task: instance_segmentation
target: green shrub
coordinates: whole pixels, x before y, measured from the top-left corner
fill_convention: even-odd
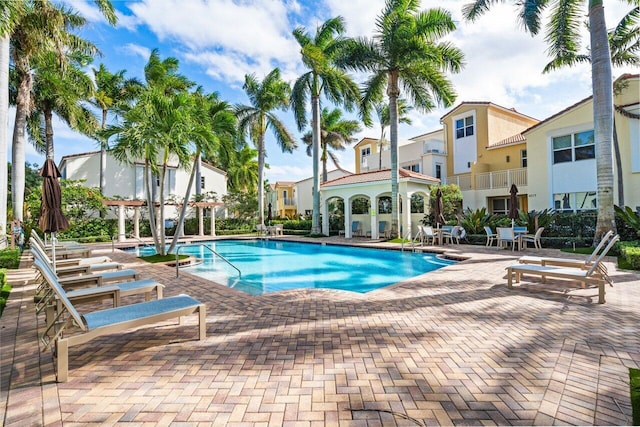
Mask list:
[[[0,268],[15,269],[19,268],[20,259],[21,255],[19,249],[5,249],[0,251]]]
[[[10,285],[8,285],[6,277],[6,272],[4,269],[0,269],[0,318],[6,305],[6,302],[9,296],[11,288]]]
[[[618,247],[621,255],[625,260],[629,266],[635,270],[640,270],[640,241],[634,241],[630,242],[622,242],[618,243]]]

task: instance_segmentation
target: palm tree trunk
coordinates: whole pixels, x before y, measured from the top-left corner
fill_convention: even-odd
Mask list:
[[[322,148],[323,152],[321,157],[322,163],[322,181],[323,183],[327,181],[328,180],[327,161],[327,153],[328,147],[327,149],[327,145],[326,141],[323,145],[322,143]]]
[[[624,191],[623,176],[621,156],[618,138],[617,133],[615,117],[615,113],[614,111],[613,122],[613,145],[615,157],[617,185],[618,193],[618,206],[623,207],[625,206],[624,197]]]
[[[378,146],[379,162],[379,166],[378,170],[381,170],[382,168],[382,152],[384,137],[384,127],[382,127],[380,138]]]
[[[162,255],[166,255],[165,248],[166,241],[165,238],[165,205],[164,190],[164,186],[166,175],[167,167],[167,163],[166,158],[163,164],[162,172],[160,177],[159,200],[159,221],[160,239],[162,250]]]
[[[54,148],[53,133],[52,118],[53,114],[51,108],[47,108],[44,110],[45,128],[46,155],[46,159],[54,159]]]
[[[613,205],[613,166],[612,151],[613,129],[613,86],[609,43],[602,0],[589,0],[589,20],[592,73],[593,103],[595,147],[596,152],[598,213],[594,242],[595,246],[608,230],[616,231],[615,219]]]
[[[174,237],[169,248],[168,247],[167,253],[173,253],[177,244],[178,240],[181,236],[181,234],[186,215],[191,190],[195,177],[200,174],[199,170],[199,166],[201,159],[200,149],[196,153],[195,159],[190,175],[189,182],[186,189],[185,194],[184,201],[182,205]],[[199,181],[200,180],[196,180],[197,184],[196,188],[200,188]],[[213,212],[213,206],[212,209]]]
[[[106,172],[107,150],[107,139],[101,141],[100,166],[100,190],[102,195],[104,196],[106,185]],[[101,129],[106,130],[107,110],[106,109],[102,109],[102,118]]]
[[[391,238],[400,237],[400,218],[398,190],[398,125],[397,100],[399,95],[398,78],[397,73],[391,72],[389,75],[389,80],[387,90],[387,94],[389,98],[390,128],[390,146],[391,168],[391,199],[392,204],[391,223]]]
[[[0,38],[0,236],[6,236],[7,212],[8,176],[7,164],[8,140],[8,97],[9,59],[10,55],[9,48],[10,45],[9,36]]]
[[[317,235],[321,233],[320,222],[320,213],[319,172],[320,142],[321,130],[320,105],[319,95],[313,93],[312,98],[312,147],[313,177],[313,204],[311,235]]]
[[[145,192],[149,214],[149,220],[150,230],[154,241],[154,245],[156,249],[156,253],[160,253],[160,245],[158,240],[156,224],[155,205],[155,199],[150,188],[149,181],[150,171],[149,164],[148,160],[145,160],[145,165],[143,171],[143,180]]]
[[[260,129],[261,129],[260,135],[258,137],[258,178],[258,207],[259,221],[260,225],[264,226],[264,172],[265,156],[264,137],[265,139],[264,131],[264,127],[261,123]]]
[[[24,219],[23,212],[25,181],[25,158],[26,136],[26,119],[29,112],[30,98],[30,93],[32,85],[32,76],[28,69],[28,63],[24,65],[24,60],[18,60],[16,66],[19,77],[19,82],[16,105],[16,112],[12,145],[12,201],[14,217],[22,221]]]

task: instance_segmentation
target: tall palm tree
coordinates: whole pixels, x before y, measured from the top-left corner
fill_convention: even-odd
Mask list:
[[[19,1],[0,2],[0,16],[4,17],[0,21],[0,236],[6,236],[7,212],[8,176],[8,163],[7,154],[9,145],[8,140],[9,74],[10,52],[10,36],[13,30],[24,10],[25,2],[21,0]]]
[[[298,27],[293,31],[293,35],[301,47],[302,62],[309,71],[298,78],[293,86],[292,101],[296,122],[301,132],[307,125],[306,104],[310,97],[312,110],[311,129],[313,140],[312,148],[313,176],[313,205],[311,234],[321,234],[320,223],[319,168],[321,129],[320,95],[324,94],[327,99],[337,104],[342,104],[350,111],[360,97],[357,86],[348,74],[336,66],[336,61],[346,45],[347,41],[342,35],[345,30],[343,17],[336,17],[328,20],[318,27],[314,38],[302,27]]]
[[[396,237],[399,231],[398,164],[398,100],[402,87],[408,99],[417,109],[428,112],[440,104],[446,107],[452,105],[456,95],[451,83],[446,76],[447,72],[458,73],[463,65],[463,53],[449,42],[439,40],[456,29],[455,25],[449,12],[439,9],[419,10],[420,0],[387,0],[385,6],[376,21],[376,33],[372,39],[360,38],[353,41],[340,63],[358,70],[373,73],[366,83],[363,105],[367,116],[374,102],[382,98],[385,88],[389,101],[390,133],[392,213],[391,218],[391,234]]]
[[[359,121],[355,120],[346,120],[342,118],[342,111],[336,108],[330,111],[326,108],[323,108],[321,114],[321,147],[322,153],[320,157],[322,164],[322,182],[326,182],[328,178],[327,165],[328,158],[330,158],[336,167],[340,167],[337,157],[331,150],[338,151],[342,151],[346,149],[345,144],[350,144],[356,140],[352,135],[362,130]],[[311,130],[301,137],[307,146],[306,152],[308,156],[312,156],[313,144],[313,136]]]
[[[265,145],[265,137],[268,129],[271,128],[278,144],[283,152],[292,152],[297,146],[293,137],[282,121],[274,113],[275,109],[285,110],[289,105],[291,90],[289,84],[283,81],[280,76],[280,70],[276,67],[259,83],[254,75],[246,75],[243,87],[249,99],[250,105],[237,105],[235,109],[240,132],[244,135],[248,134],[258,150],[258,200],[260,224],[264,225],[264,172],[266,152]]]
[[[217,93],[205,95],[200,88],[190,95],[194,106],[188,116],[188,126],[182,136],[189,140],[195,151],[191,155],[193,159],[189,181],[185,193],[176,231],[167,253],[173,253],[181,233],[186,215],[188,203],[195,176],[197,172],[200,159],[202,153],[213,155],[217,147],[225,142],[233,141],[236,131],[236,119],[232,107],[226,102],[220,100]]]
[[[613,29],[609,31],[609,40],[612,65],[619,67],[627,66],[636,67],[640,66],[640,29],[638,26],[638,21],[640,17],[640,6],[636,6],[620,20],[617,26]],[[553,58],[545,67],[543,72],[547,73],[565,66],[574,66],[580,63],[588,63],[592,60],[589,52],[579,54],[575,52],[569,52],[564,55]],[[613,115],[613,146],[616,168],[616,176],[618,192],[618,206],[624,206],[624,186],[622,164],[619,144],[617,136],[615,120],[615,114]],[[614,93],[618,90],[614,86]]]
[[[388,144],[386,137],[386,130],[390,125],[390,120],[389,105],[384,103],[376,103],[375,109],[379,124],[381,129],[381,133],[378,145],[379,159],[379,170],[382,169],[382,148]],[[407,103],[406,99],[400,98],[397,105],[398,113],[398,123],[412,124],[412,121],[407,114],[414,108]]]
[[[30,112],[31,102],[30,96],[33,82],[32,75],[32,62],[36,57],[52,51],[62,56],[68,48],[89,55],[97,53],[92,45],[69,31],[85,25],[86,20],[69,7],[55,5],[48,0],[25,0],[25,8],[11,34],[11,55],[18,80],[18,84],[16,104],[16,114],[12,146],[12,199],[15,217],[23,220],[23,209],[25,178],[25,170],[26,120]],[[99,0],[95,2],[109,22],[115,23],[116,19],[115,12],[110,1],[106,0]]]
[[[547,25],[545,38],[549,46],[548,52],[552,58],[562,58],[576,55],[580,47],[580,23],[585,12],[588,16],[588,25],[590,40],[591,74],[593,97],[593,114],[596,155],[598,211],[594,244],[598,243],[603,235],[609,230],[616,230],[613,196],[613,170],[612,151],[613,129],[613,99],[611,55],[605,18],[603,0],[578,1],[574,0],[561,0],[553,3],[536,0],[526,0],[514,2],[522,8],[518,15],[526,31],[536,36],[542,28],[541,19],[546,7],[553,4]],[[487,11],[494,2],[487,0],[476,0],[463,8],[463,13],[468,20],[474,20]],[[628,2],[637,6],[637,1]]]
[[[243,145],[239,150],[234,152],[234,154],[226,164],[230,188],[236,191],[249,193],[253,193],[256,191],[258,179],[258,171],[257,150],[253,149],[247,145]]]
[[[100,128],[103,132],[107,126],[108,113],[117,113],[119,108],[122,104],[133,100],[137,90],[141,88],[141,82],[134,78],[127,79],[125,76],[126,71],[122,70],[112,73],[106,68],[104,64],[100,64],[98,68],[92,68],[93,72],[95,84],[95,89],[93,97],[89,100],[90,104],[100,109],[101,115],[100,124]],[[108,146],[108,142],[102,133],[97,133],[95,137],[99,144],[101,149],[100,160],[100,190],[103,194],[106,186],[106,177],[105,172]]]
[[[83,70],[92,59],[81,54],[67,53],[64,63],[60,64],[55,53],[50,52],[34,60],[33,89],[32,94],[33,108],[27,120],[27,125],[30,139],[37,147],[42,147],[48,159],[54,159],[54,144],[53,115],[55,114],[72,128],[88,135],[94,135],[97,128],[97,122],[91,110],[84,105],[83,101],[91,97],[93,89],[93,83],[87,74]]]

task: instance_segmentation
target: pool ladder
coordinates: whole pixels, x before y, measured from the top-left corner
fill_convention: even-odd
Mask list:
[[[415,247],[415,243],[413,239],[411,234],[411,230],[409,230],[405,235],[403,239],[402,238],[401,251],[404,252],[404,240],[407,239],[411,241],[411,252],[416,252]]]
[[[179,277],[179,266],[180,268],[179,259],[179,254],[180,250],[188,246],[200,246],[205,248],[224,261],[228,264],[238,272],[238,277],[241,278],[241,271],[232,263],[223,256],[218,253],[213,249],[205,244],[195,244],[193,245],[187,245],[178,247],[176,251],[176,278]]]

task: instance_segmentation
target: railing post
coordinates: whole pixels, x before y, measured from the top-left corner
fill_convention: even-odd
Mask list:
[[[511,176],[511,169],[507,170],[507,188],[510,188],[511,186],[512,181]]]

